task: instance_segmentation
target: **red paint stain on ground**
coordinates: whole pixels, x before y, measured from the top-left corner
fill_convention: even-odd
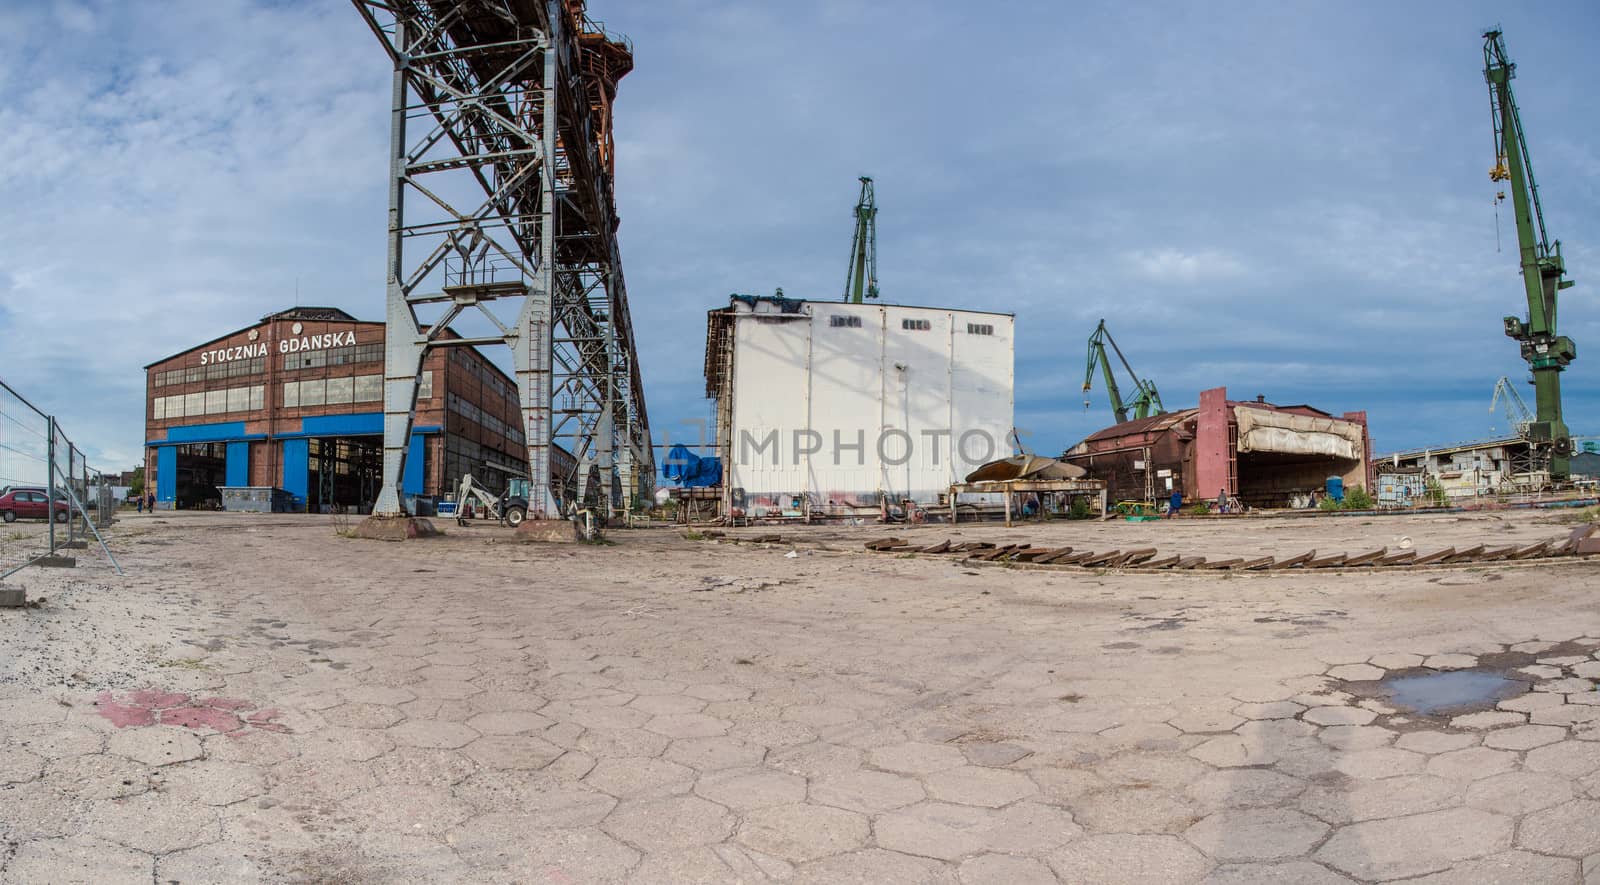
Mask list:
[[[255,709],[255,703],[241,699],[214,697],[192,700],[189,695],[155,689],[142,689],[129,693],[119,701],[111,692],[104,692],[97,696],[95,705],[99,714],[119,728],[148,726],[158,723],[239,736],[252,729],[287,734],[291,729],[274,721],[282,712],[274,708],[256,711],[241,719],[241,712]]]
[[[119,728],[152,725],[155,721],[155,714],[146,707],[116,703],[109,692],[105,692],[98,696],[96,703],[98,712]]]
[[[152,689],[144,689],[133,692],[129,699],[131,703],[153,709],[163,709],[178,706],[189,702],[189,696],[184,694],[168,692]]]
[[[178,707],[161,710],[159,719],[162,724],[182,726],[194,729],[208,728],[220,732],[231,732],[240,729],[243,723],[231,712],[207,707]]]

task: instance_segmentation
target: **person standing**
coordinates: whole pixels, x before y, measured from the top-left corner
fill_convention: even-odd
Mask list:
[[[1169,501],[1169,508],[1165,517],[1170,518],[1178,514],[1182,506],[1182,492],[1180,488],[1174,488],[1171,493]]]
[[[142,514],[144,510],[144,505],[145,497],[143,492],[141,490],[136,499],[136,508],[137,512]]]
[[[156,501],[156,497],[153,491],[147,491],[146,500],[146,506],[149,511],[153,513],[155,509]]]

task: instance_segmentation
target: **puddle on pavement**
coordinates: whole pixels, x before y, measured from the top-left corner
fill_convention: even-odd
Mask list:
[[[1492,707],[1499,701],[1526,692],[1530,686],[1525,682],[1508,678],[1497,673],[1474,670],[1456,670],[1419,675],[1392,677],[1380,683],[1393,705],[1421,714]]]

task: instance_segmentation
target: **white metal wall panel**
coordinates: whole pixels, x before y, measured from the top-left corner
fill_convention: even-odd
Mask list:
[[[883,464],[879,486],[894,499],[906,497],[928,501],[950,484],[947,435],[950,428],[951,339],[952,323],[951,312],[886,306],[884,373],[884,453],[890,461],[905,462]],[[936,464],[934,454],[936,447],[940,454]]]
[[[1014,425],[1014,318],[1006,315],[956,313],[954,320],[951,395],[952,425],[955,429],[957,449],[953,473],[961,478],[988,461],[1009,456],[1012,452],[1009,437]],[[992,327],[992,334],[978,334],[968,331],[968,325]],[[963,447],[961,435],[970,431],[967,444]]]
[[[882,312],[874,305],[810,303],[812,336],[808,427],[822,438],[822,449],[806,458],[804,485],[785,490],[810,492],[820,504],[854,504],[862,494],[878,490],[879,463],[874,442],[882,420],[882,351],[884,334]],[[833,325],[832,316],[859,318],[860,327]]]
[[[802,316],[762,317],[745,316],[737,323],[734,354],[734,397],[730,454],[731,486],[744,489],[802,490],[803,476],[786,449],[783,438],[791,428],[805,426],[808,377],[809,322]]]
[[[930,502],[984,461],[1008,455],[1013,409],[1013,318],[1005,315],[890,305],[807,302],[801,315],[738,310],[735,330],[730,483],[752,500],[770,500],[806,493],[820,506],[873,504],[879,494]],[[776,430],[778,463],[772,464],[772,448],[757,457],[747,440],[764,441]],[[956,449],[963,433],[969,434],[968,459]],[[990,327],[992,334],[973,334],[968,324]],[[821,439],[821,450],[809,455],[801,450]]]

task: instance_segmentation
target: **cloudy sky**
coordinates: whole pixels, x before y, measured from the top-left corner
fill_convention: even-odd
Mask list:
[[[1590,3],[1044,3],[591,1],[591,14],[634,40],[637,61],[617,104],[618,198],[625,263],[655,435],[708,414],[700,374],[705,312],[736,291],[831,299],[842,291],[858,174],[877,178],[880,282],[886,301],[1010,311],[1018,316],[1016,419],[1039,451],[1056,452],[1110,421],[1100,387],[1087,414],[1080,395],[1086,338],[1103,315],[1136,367],[1176,409],[1210,386],[1333,410],[1368,409],[1379,450],[1484,436],[1506,425],[1486,410],[1496,378],[1525,372],[1499,317],[1523,312],[1510,215],[1502,208],[1497,252],[1491,141],[1479,32],[1500,23],[1520,72],[1516,86],[1552,234],[1562,239],[1576,287],[1566,292],[1561,325],[1581,354],[1565,376],[1568,422],[1578,434],[1600,431],[1600,57],[1600,7]],[[107,470],[140,461],[145,364],[298,303],[338,306],[366,319],[382,317],[388,60],[348,3],[185,0],[156,4],[0,0],[0,375],[50,411]]]

